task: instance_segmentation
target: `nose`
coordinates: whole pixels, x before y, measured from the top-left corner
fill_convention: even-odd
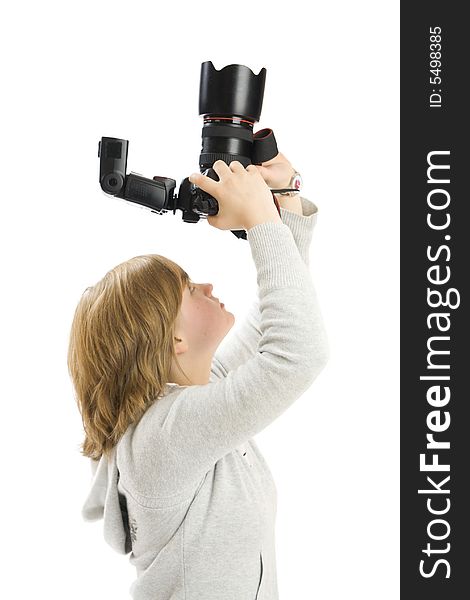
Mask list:
[[[212,296],[213,286],[211,283],[206,283],[204,286],[207,292],[208,289],[208,291],[210,296]]]

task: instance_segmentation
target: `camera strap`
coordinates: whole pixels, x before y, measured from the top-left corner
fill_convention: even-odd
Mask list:
[[[279,153],[275,137],[271,128],[265,128],[253,134],[252,163],[256,165],[259,165],[272,159]]]

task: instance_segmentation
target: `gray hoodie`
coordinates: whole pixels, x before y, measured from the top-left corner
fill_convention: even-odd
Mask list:
[[[130,554],[129,560],[136,570],[136,578],[128,591],[134,600],[278,600],[275,547],[276,489],[269,467],[252,438],[276,419],[308,389],[327,362],[329,355],[328,341],[309,268],[309,248],[318,210],[315,204],[301,197],[303,216],[281,209],[282,223],[263,222],[247,230],[247,237],[256,268],[259,298],[240,327],[234,331],[229,343],[220,346],[213,358],[210,382],[204,385],[182,386],[170,383],[138,422],[130,426],[115,448],[110,459],[91,460],[92,478],[91,489],[82,510],[85,521],[103,520],[104,539],[117,553]]]

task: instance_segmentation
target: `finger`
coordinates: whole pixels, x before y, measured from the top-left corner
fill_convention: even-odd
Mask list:
[[[212,195],[217,192],[218,183],[215,180],[200,173],[194,173],[188,178],[191,183],[193,183],[198,187],[204,191]]]
[[[220,159],[214,162],[212,167],[215,171],[221,180],[226,176],[232,172],[228,165],[223,161]]]
[[[257,165],[249,165],[246,169],[248,173],[254,173],[260,175],[265,181],[269,175],[269,174],[268,170],[261,166]]]
[[[231,161],[230,165],[229,166],[232,172],[240,172],[245,170],[243,166],[240,162],[235,160],[236,161]]]

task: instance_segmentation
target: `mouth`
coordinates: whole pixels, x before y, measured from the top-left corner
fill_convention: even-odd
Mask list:
[[[224,308],[224,303],[221,303],[220,300],[217,299],[218,303],[219,301],[219,306],[222,308]]]

